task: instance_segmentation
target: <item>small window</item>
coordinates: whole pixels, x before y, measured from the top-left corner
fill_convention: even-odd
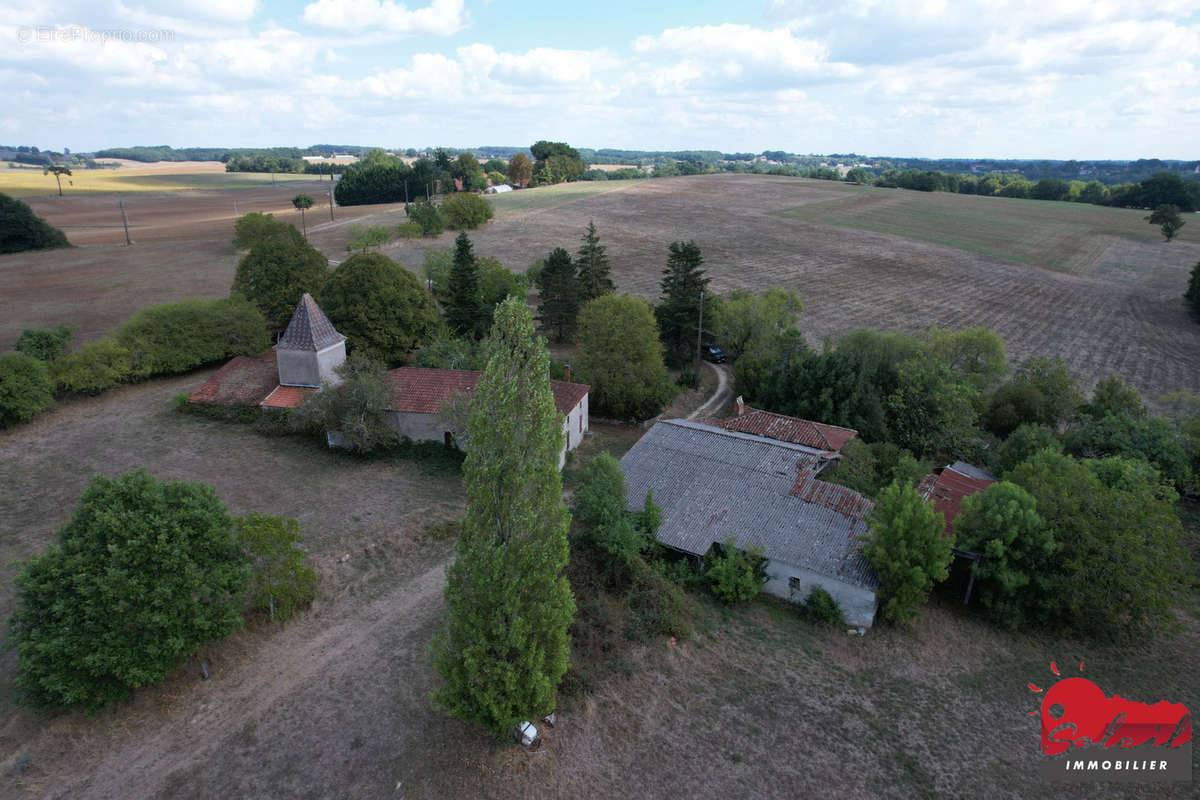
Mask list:
[[[580,415],[579,418],[579,432],[582,433],[583,431],[583,424],[582,415]]]

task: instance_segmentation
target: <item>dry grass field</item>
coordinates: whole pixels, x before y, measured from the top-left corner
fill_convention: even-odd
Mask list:
[[[79,713],[41,714],[15,706],[13,651],[0,650],[0,794],[3,798],[134,798],[781,797],[881,798],[1194,797],[1189,785],[1055,787],[1037,779],[1038,728],[1027,683],[1049,681],[1048,661],[1077,665],[1106,690],[1136,699],[1200,703],[1193,668],[1200,655],[1200,622],[1184,617],[1182,632],[1121,649],[1005,632],[970,617],[953,598],[933,601],[913,631],[879,627],[864,638],[812,627],[784,608],[765,601],[730,610],[696,596],[696,635],[675,644],[659,639],[628,647],[613,664],[611,679],[594,694],[563,698],[560,721],[535,753],[495,743],[435,708],[428,697],[436,682],[427,646],[445,611],[441,593],[450,543],[423,532],[427,524],[462,513],[457,477],[402,461],[362,462],[292,438],[265,437],[239,424],[216,422],[174,411],[169,398],[206,378],[202,373],[141,384],[61,406],[27,426],[0,433],[0,459],[8,468],[0,492],[0,615],[12,613],[12,561],[42,551],[69,515],[90,475],[145,465],[158,477],[209,482],[234,513],[258,510],[295,516],[322,581],[317,604],[283,627],[257,619],[225,642],[201,650],[212,677],[201,681],[197,660],[186,663],[164,682],[92,717]],[[635,441],[641,429],[599,425],[581,455],[605,451],[619,455]]]
[[[1165,243],[1140,211],[1073,204],[909,192],[782,177],[713,175],[657,180],[612,182],[519,192],[492,198],[497,220],[472,235],[476,253],[496,257],[513,269],[524,269],[556,245],[575,250],[584,227],[593,219],[608,250],[618,290],[652,299],[657,297],[669,241],[694,238],[702,248],[715,291],[779,286],[798,290],[806,306],[800,324],[812,346],[860,327],[910,331],[932,325],[958,329],[984,325],[1000,334],[1013,361],[1036,355],[1059,356],[1086,386],[1115,372],[1150,396],[1184,388],[1200,392],[1200,327],[1190,317],[1181,298],[1191,269],[1200,259],[1200,214],[1173,243]],[[407,266],[418,269],[426,248],[451,246],[453,233],[434,240],[394,241],[383,250]],[[344,248],[343,232],[330,228],[322,234],[322,247]],[[386,212],[373,217],[379,224],[395,217]]]
[[[120,163],[121,167],[114,169],[75,169],[71,176],[62,176],[63,196],[116,192],[125,193],[164,192],[197,189],[235,189],[254,188],[278,182],[311,181],[313,176],[280,173],[274,176],[257,173],[227,173],[223,162],[167,162],[145,163],[116,159],[101,159],[106,163]],[[58,195],[58,184],[53,175],[44,175],[40,168],[5,168],[0,168],[0,192],[19,197]]]

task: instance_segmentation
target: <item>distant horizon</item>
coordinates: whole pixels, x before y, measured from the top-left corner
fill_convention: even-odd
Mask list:
[[[1200,156],[1190,158],[1167,156],[1139,156],[1131,158],[1109,158],[1077,157],[1063,158],[1039,156],[1024,157],[1016,156],[923,156],[857,152],[853,150],[833,151],[825,153],[790,151],[777,147],[768,147],[757,151],[745,149],[726,150],[704,147],[652,148],[603,146],[597,147],[568,142],[573,148],[598,152],[604,150],[624,150],[654,154],[693,151],[712,151],[724,154],[751,153],[757,156],[770,151],[784,152],[790,155],[809,157],[830,157],[836,155],[855,155],[868,158],[915,161],[966,161],[1131,162],[1149,160],[1172,162],[1200,162]],[[462,146],[443,143],[435,145],[378,145],[341,142],[318,141],[310,144],[231,145],[221,144],[120,144],[87,149],[67,146],[72,154],[94,153],[110,149],[169,147],[173,150],[200,149],[223,149],[228,150],[251,149],[290,148],[305,150],[325,144],[334,144],[345,147],[378,149],[395,152],[411,149],[431,151],[440,147],[460,151],[484,151],[494,149],[513,149],[524,148],[527,152],[530,145],[509,145],[499,144]],[[0,146],[36,146],[41,150],[62,152],[64,147],[49,147],[21,142],[12,142]]]
[[[836,6],[811,0],[766,0],[748,5],[692,0],[684,7],[613,0],[601,9],[575,9],[545,0],[236,0],[177,0],[153,5],[112,0],[16,0],[0,21],[0,69],[10,98],[0,116],[0,141],[43,142],[55,152],[75,141],[85,151],[113,141],[239,141],[258,148],[280,139],[445,142],[459,150],[480,139],[523,141],[528,130],[550,141],[606,141],[621,149],[681,150],[908,153],[912,159],[1132,161],[1154,152],[1184,162],[1200,117],[1200,7],[1192,0],[1082,2],[1010,0],[852,0]]]

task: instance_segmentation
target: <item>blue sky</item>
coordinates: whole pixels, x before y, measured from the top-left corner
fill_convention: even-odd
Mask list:
[[[337,143],[409,146],[523,145],[543,137],[595,148],[761,150],[940,157],[1097,158],[1200,158],[1200,13],[1194,0],[999,0],[977,3],[960,0],[764,0],[750,4],[610,2],[577,7],[538,0],[310,0],[72,0],[7,4],[0,2],[0,75],[7,101],[0,113],[0,143],[83,150],[130,144],[253,146]]]

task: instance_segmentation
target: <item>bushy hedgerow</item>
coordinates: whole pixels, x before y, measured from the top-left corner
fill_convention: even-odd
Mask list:
[[[52,382],[45,364],[37,359],[21,353],[0,354],[0,429],[31,420],[53,401]]]
[[[270,339],[262,313],[243,297],[213,300],[188,300],[141,309],[117,331],[116,342],[130,352],[131,374],[136,377],[182,372],[234,356],[262,352],[270,346]]]
[[[73,392],[85,394],[97,394],[129,380],[132,367],[130,352],[110,337],[86,344],[81,350],[65,355],[50,364],[50,373],[58,392]]]

